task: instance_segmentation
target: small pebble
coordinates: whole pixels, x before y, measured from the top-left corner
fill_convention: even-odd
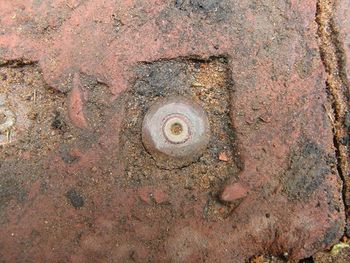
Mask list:
[[[225,152],[221,152],[219,155],[219,160],[222,161],[226,162],[230,160],[229,159],[226,153]]]

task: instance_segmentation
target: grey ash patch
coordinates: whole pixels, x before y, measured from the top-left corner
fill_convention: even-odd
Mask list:
[[[189,13],[193,13],[202,14],[207,18],[211,19],[217,22],[227,20],[232,13],[231,8],[229,1],[223,0],[175,0],[175,7],[182,11]]]
[[[344,225],[343,223],[339,221],[336,221],[328,228],[324,237],[324,243],[327,245],[325,246],[329,246],[337,242],[343,233]]]
[[[153,64],[146,64],[142,67],[137,68],[136,71],[138,78],[134,86],[135,91],[138,96],[147,97],[160,97],[165,96],[171,92],[176,92],[179,94],[183,94],[187,91],[185,87],[190,85],[193,80],[188,78],[188,72],[187,65],[179,61],[173,60],[175,61],[165,61],[157,62]]]
[[[22,185],[22,183],[12,178],[4,179],[6,178],[0,178],[0,211],[5,207],[9,201],[13,199],[17,200],[17,202],[22,202],[26,199],[27,195],[27,192]]]
[[[316,143],[309,139],[304,138],[298,145],[297,149],[292,151],[290,158],[289,167],[282,176],[282,183],[284,187],[284,191],[290,200],[304,200],[309,198],[323,183],[327,174],[331,173],[330,163],[335,162],[334,157],[330,157],[324,153],[324,152]]]
[[[193,9],[195,11],[201,11],[208,12],[217,10],[220,6],[221,2],[225,2],[221,0],[176,0],[175,2],[175,6],[180,9],[184,9],[189,8]]]
[[[71,190],[67,191],[66,196],[67,199],[72,206],[77,209],[83,207],[84,205],[84,200],[83,196],[78,193],[75,189],[69,189]]]

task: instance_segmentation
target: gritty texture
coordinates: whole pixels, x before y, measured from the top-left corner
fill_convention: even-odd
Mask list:
[[[345,90],[343,74],[336,74],[340,63],[331,64],[337,51],[328,21],[334,9],[325,1],[288,1],[144,0],[106,1],[92,0],[0,1],[0,100],[10,105],[20,105],[16,127],[3,137],[6,143],[0,150],[0,261],[12,262],[243,262],[258,257],[296,261],[336,244],[343,233],[345,221],[340,174],[344,179],[345,149],[339,147],[340,137],[346,143],[345,130],[337,134],[337,130],[347,123],[345,103],[341,104],[335,95],[339,87]],[[183,87],[185,93],[202,103],[220,129],[224,130],[223,136],[215,135],[208,147],[207,158],[182,170],[171,171],[161,170],[154,166],[140,143],[139,122],[150,102],[146,99],[167,96],[177,87]],[[227,202],[220,201],[225,193],[234,198],[233,189],[240,189],[239,201]],[[212,178],[206,172],[220,166],[221,172]],[[128,151],[128,143],[140,151]],[[224,71],[217,70],[223,64]]]
[[[349,2],[344,0],[339,1],[329,0],[320,0],[317,5],[318,9],[316,20],[319,26],[318,32],[320,39],[320,51],[327,75],[327,87],[329,91],[329,95],[333,110],[328,109],[327,112],[334,111],[334,118],[331,118],[334,132],[334,143],[337,149],[337,155],[339,164],[338,167],[339,172],[344,181],[343,192],[343,196],[346,208],[346,213],[348,220],[350,213],[349,207],[350,203],[350,168],[349,163],[350,157],[348,148],[350,143],[349,137],[350,127],[349,94],[350,96],[349,67],[349,40],[350,30],[347,22],[349,11]],[[349,221],[347,227],[347,234],[350,235]]]
[[[345,0],[341,0],[336,2],[334,14],[334,19],[337,26],[337,31],[338,41],[339,45],[338,54],[340,54],[340,66],[343,83],[344,88],[342,89],[344,94],[347,98],[344,102],[345,105],[347,105],[347,110],[344,116],[343,123],[344,136],[340,137],[339,140],[343,148],[345,145],[347,148],[347,154],[344,153],[343,159],[348,163],[350,159],[349,154],[349,147],[350,121],[349,101],[350,89],[350,22],[349,24],[350,16],[350,2]],[[347,228],[347,233],[350,237],[350,223],[349,219],[350,215],[350,170],[348,165],[344,168],[343,174],[345,186],[344,188],[345,192],[345,204],[347,208],[346,214],[348,219]]]
[[[138,73],[134,87],[127,93],[125,98],[128,110],[127,110],[121,138],[122,147],[125,158],[126,184],[133,185],[140,187],[161,184],[160,187],[166,189],[167,194],[174,196],[179,194],[184,196],[190,204],[195,192],[199,195],[207,195],[208,199],[203,207],[203,217],[215,220],[227,217],[235,205],[225,206],[219,202],[217,197],[224,183],[229,179],[231,175],[237,173],[239,164],[239,157],[234,147],[234,136],[229,116],[229,102],[232,83],[225,58],[216,58],[206,61],[186,59],[177,61],[163,61],[142,65],[137,69]],[[209,118],[211,135],[208,147],[204,149],[203,154],[195,159],[190,159],[192,164],[183,165],[181,169],[174,169],[172,161],[164,162],[160,165],[145,149],[140,136],[140,132],[144,116],[150,106],[156,101],[165,97],[181,96],[180,95],[197,103],[204,109]],[[226,153],[228,159],[224,161],[219,160],[220,153]]]
[[[328,252],[322,252],[316,253],[313,257],[314,263],[346,263],[350,261],[350,248],[348,244],[348,247],[343,248],[338,251],[335,252],[335,253],[331,251],[332,252],[326,251]]]
[[[290,199],[299,199],[304,200],[311,196],[315,190],[317,190],[325,179],[325,176],[330,173],[330,167],[335,167],[336,160],[335,160],[334,156],[327,157],[319,148],[319,147],[309,140],[301,140],[299,149],[292,153],[290,159],[290,164],[288,169],[282,176],[282,182],[286,193]]]

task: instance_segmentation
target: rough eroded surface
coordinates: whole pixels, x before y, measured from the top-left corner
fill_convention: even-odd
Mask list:
[[[343,233],[345,221],[342,197],[342,184],[339,178],[332,129],[333,112],[326,93],[326,76],[318,45],[318,26],[315,20],[316,0],[300,1],[158,0],[116,1],[82,0],[12,1],[0,0],[0,88],[6,99],[21,95],[21,89],[11,92],[14,86],[22,86],[33,95],[37,89],[52,98],[40,100],[40,107],[33,103],[35,97],[29,97],[23,107],[38,114],[16,122],[26,131],[0,149],[0,261],[37,262],[43,261],[58,262],[242,262],[256,255],[284,256],[292,260],[304,258],[337,242]],[[166,175],[153,178],[152,174],[128,180],[125,167],[130,161],[121,146],[121,129],[128,105],[122,96],[138,82],[138,70],[140,63],[151,66],[158,61],[187,58],[205,61],[213,57],[225,57],[233,81],[229,106],[236,153],[239,157],[235,169],[229,172],[230,177],[221,186],[221,192],[213,194],[209,180],[206,187],[188,187],[181,183],[167,184]],[[221,206],[216,209],[225,216],[205,217],[212,199]],[[17,75],[25,74],[35,69],[41,80],[20,79]],[[229,156],[218,154],[218,162],[225,162]],[[211,81],[202,76],[200,84],[210,85]],[[155,82],[146,85],[156,86],[161,79],[151,77]],[[229,202],[219,202],[220,198]]]

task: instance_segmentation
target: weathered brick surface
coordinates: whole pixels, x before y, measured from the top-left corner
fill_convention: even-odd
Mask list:
[[[347,156],[344,153],[344,160],[345,158],[348,164],[350,159],[349,154],[350,154],[348,149],[349,145],[349,130],[350,132],[349,111],[350,77],[350,25],[349,21],[350,17],[350,2],[345,0],[335,2],[334,22],[336,27],[336,38],[338,42],[338,56],[340,72],[340,75],[342,79],[342,88],[345,97],[344,104],[348,111],[344,118],[343,123],[343,127],[345,134],[342,138],[346,138],[340,142],[346,147]],[[350,169],[348,165],[345,165],[345,169],[343,169],[345,201],[346,208],[347,222],[347,234],[350,235],[350,220],[349,222],[350,214]]]
[[[350,16],[350,2],[345,0],[340,0],[342,1],[337,1],[336,7],[335,18],[337,25],[338,23],[338,28],[340,35],[340,39],[344,52],[345,57],[343,58],[346,69],[348,80],[350,83],[350,30],[350,26],[349,22]]]
[[[16,177],[26,178],[20,187],[25,193],[23,200],[16,199],[16,188],[7,196],[8,189],[0,185],[0,225],[0,259],[4,261],[97,262],[243,262],[252,256],[262,254],[287,255],[292,260],[304,258],[335,243],[343,233],[345,219],[341,193],[341,184],[336,167],[335,150],[325,83],[325,74],[317,42],[316,1],[214,1],[131,1],[74,1],[0,1],[0,62],[21,60],[38,62],[46,83],[54,89],[64,93],[68,101],[68,124],[76,131],[76,143],[51,150],[49,155],[23,161],[13,172]],[[202,216],[208,193],[177,188],[164,189],[161,179],[152,185],[124,185],[118,182],[124,175],[124,161],[128,156],[121,156],[119,135],[126,105],[119,98],[133,83],[135,65],[139,63],[185,57],[208,58],[212,56],[224,56],[228,58],[234,84],[231,99],[231,119],[243,166],[241,173],[235,174],[223,189],[223,196],[235,196],[231,189],[244,189],[241,201],[228,217],[220,221],[208,221]],[[108,86],[109,95],[101,101],[101,113],[106,119],[106,124],[100,125],[90,113],[94,92],[85,87],[84,81],[102,90]],[[2,159],[0,177],[6,177],[14,157]],[[37,162],[36,173],[28,177],[26,168]]]

